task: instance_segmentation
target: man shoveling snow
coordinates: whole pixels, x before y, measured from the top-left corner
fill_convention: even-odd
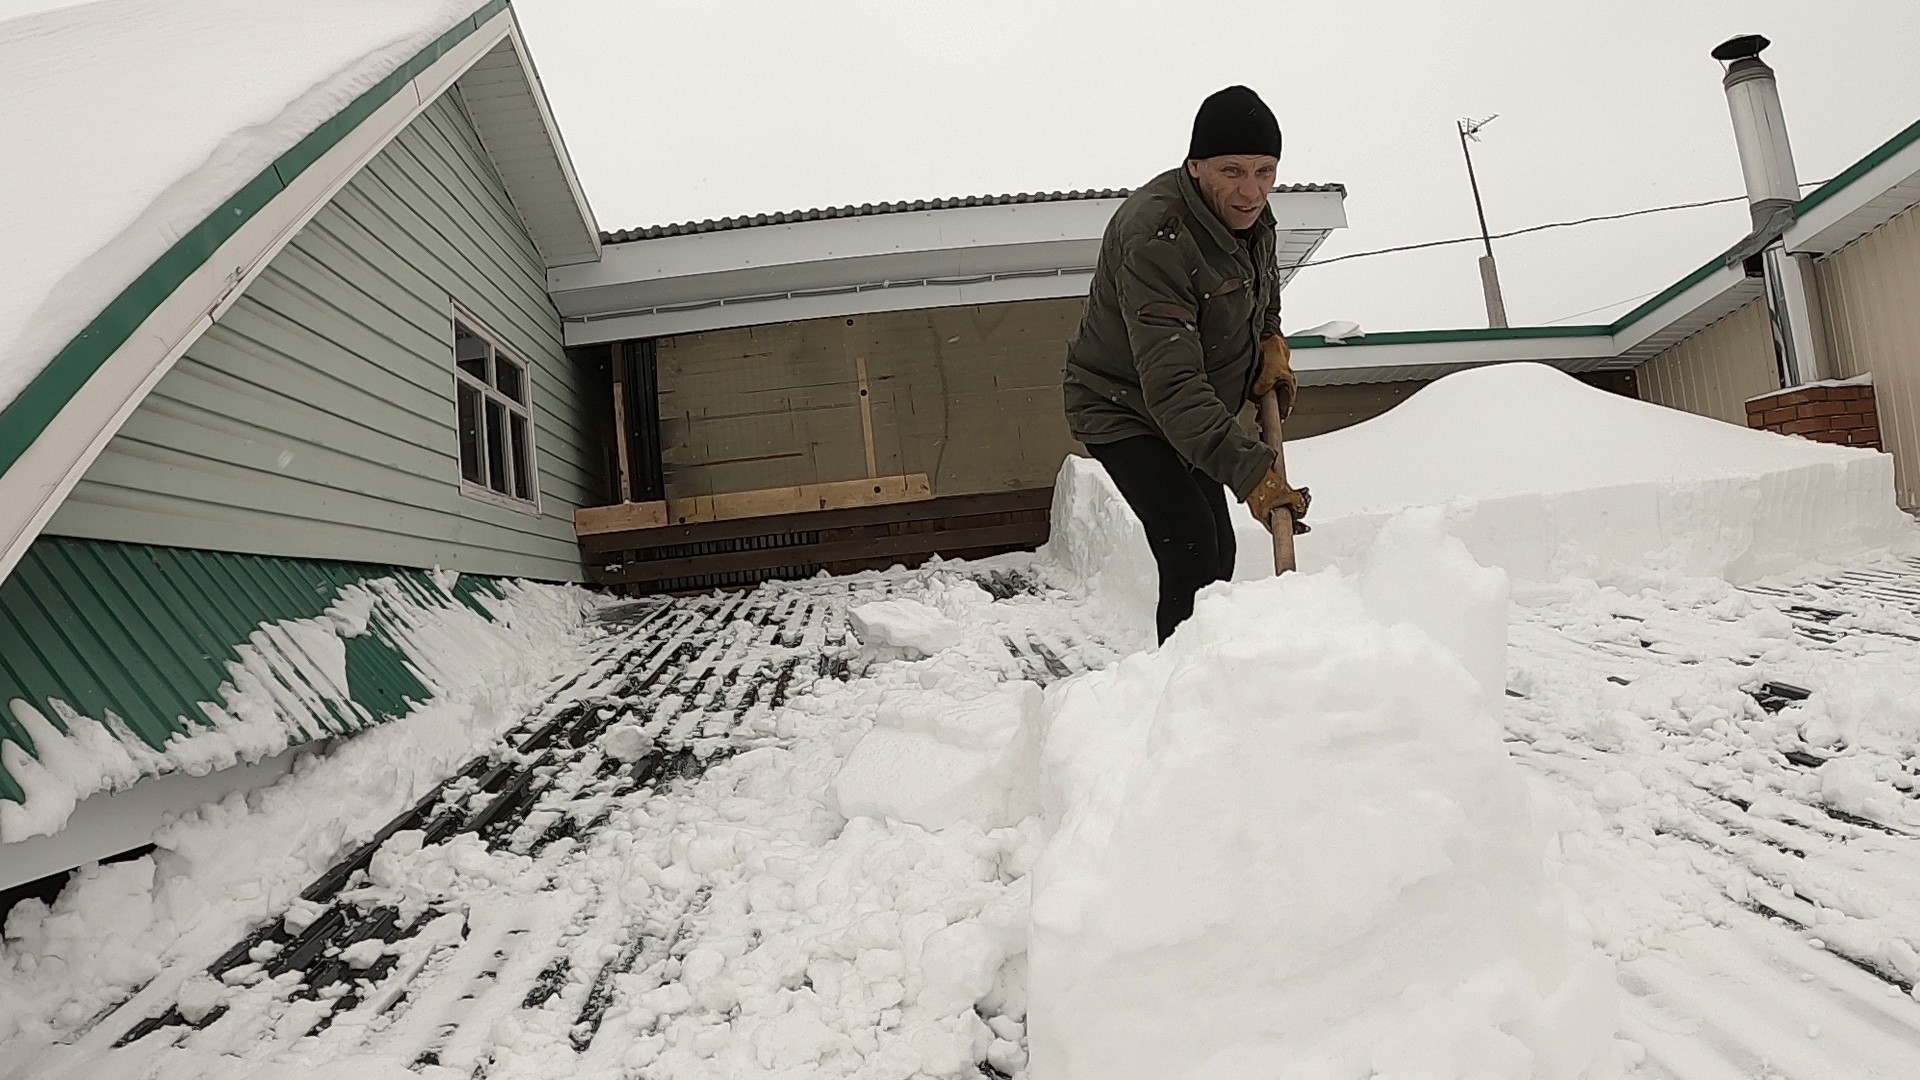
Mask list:
[[[1282,509],[1296,522],[1308,511],[1308,493],[1288,486],[1273,449],[1244,430],[1234,418],[1246,403],[1274,392],[1283,418],[1298,391],[1279,323],[1275,223],[1267,201],[1282,151],[1277,118],[1251,89],[1236,85],[1207,97],[1197,114],[1185,166],[1162,173],[1125,200],[1105,232],[1086,311],[1068,354],[1063,388],[1070,429],[1104,467],[1144,527],[1159,571],[1158,637],[1162,642],[1192,613],[1195,595],[1203,586],[1232,578],[1237,546],[1222,487],[1232,489],[1264,526]]]

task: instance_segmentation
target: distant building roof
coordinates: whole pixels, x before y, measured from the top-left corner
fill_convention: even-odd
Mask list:
[[[797,222],[969,207],[1089,200],[1122,199],[1132,193],[1125,188],[970,196],[916,201],[817,208],[651,226],[601,233],[602,243],[617,243]],[[1276,187],[1275,192],[1336,192],[1344,197],[1346,190],[1342,184],[1302,184]]]

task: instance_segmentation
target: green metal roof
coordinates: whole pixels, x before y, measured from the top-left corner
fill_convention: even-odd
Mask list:
[[[0,474],[10,469],[96,371],[172,293],[248,221],[318,159],[428,67],[509,6],[508,0],[491,0],[298,142],[180,239],[101,311],[0,413]]]
[[[461,575],[447,592],[425,571],[371,565],[237,554],[41,536],[0,589],[0,738],[35,753],[34,742],[6,704],[23,698],[63,732],[67,729],[50,702],[61,701],[78,713],[104,723],[114,715],[149,748],[159,751],[174,737],[212,727],[203,703],[222,704],[221,685],[232,680],[228,666],[263,624],[322,616],[348,585],[384,578],[393,580],[406,603],[431,608],[459,601],[486,616],[480,596],[500,596],[497,580]],[[296,698],[319,703],[314,716],[287,716],[289,744],[349,732],[399,715],[431,694],[411,667],[395,631],[401,614],[389,599],[376,606],[364,635],[345,638],[349,703],[288,686]],[[26,795],[0,764],[0,798],[22,803]]]

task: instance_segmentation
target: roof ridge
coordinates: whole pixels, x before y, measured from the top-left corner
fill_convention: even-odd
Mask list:
[[[1117,188],[958,196],[942,198],[832,206],[689,221],[601,232],[601,242],[605,244],[690,235],[770,225],[909,212],[988,206],[1127,198],[1133,189]],[[1273,189],[1277,193],[1304,193],[1335,192],[1345,197],[1344,184],[1286,184]]]

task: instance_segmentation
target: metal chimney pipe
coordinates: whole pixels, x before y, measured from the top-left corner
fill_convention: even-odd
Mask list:
[[[1785,226],[1799,197],[1799,185],[1774,71],[1758,54],[1771,43],[1761,35],[1745,35],[1725,42],[1713,49],[1712,57],[1727,64],[1724,80],[1755,233]],[[1795,386],[1827,377],[1811,257],[1788,255],[1776,241],[1763,252],[1768,300],[1783,386]]]

